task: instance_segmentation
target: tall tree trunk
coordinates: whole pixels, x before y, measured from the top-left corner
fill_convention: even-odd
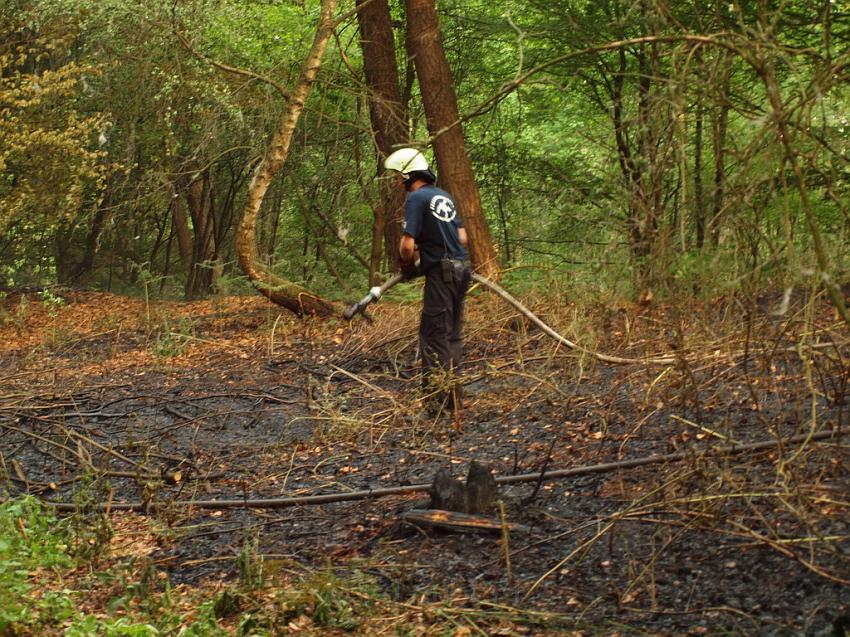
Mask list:
[[[334,26],[333,14],[337,0],[322,0],[320,14],[313,43],[303,66],[298,84],[290,95],[287,107],[281,115],[277,126],[249,185],[242,216],[236,233],[236,244],[240,266],[257,290],[275,303],[282,306],[299,315],[307,314],[330,315],[335,310],[330,303],[298,285],[281,279],[272,273],[260,260],[257,247],[256,228],[261,206],[272,179],[284,164],[298,120],[317,74]]]
[[[214,280],[214,263],[216,259],[216,250],[214,238],[214,192],[208,170],[204,172],[190,183],[187,192],[187,201],[193,224],[194,233],[192,244],[192,257],[185,288],[185,296],[187,300],[202,298],[212,291]]]
[[[407,129],[405,121],[405,107],[402,101],[389,5],[387,0],[357,0],[358,20],[361,36],[360,42],[363,55],[364,72],[369,98],[370,118],[378,153],[379,174],[383,173],[383,159],[397,147],[407,141]],[[380,204],[375,211],[375,237],[373,241],[372,258],[373,265],[380,252],[380,238],[382,233],[385,243],[387,260],[392,270],[399,270],[398,246],[400,237],[403,212],[404,196],[390,179],[379,180]]]
[[[637,45],[633,50],[619,47],[617,68],[612,70],[609,92],[612,104],[611,114],[619,165],[628,197],[628,212],[626,224],[634,266],[635,282],[641,289],[653,285],[655,275],[664,275],[663,262],[655,258],[666,256],[667,244],[662,226],[668,198],[665,194],[665,170],[672,160],[676,128],[670,125],[672,118],[669,101],[659,88],[661,58],[658,46],[654,43]],[[629,118],[627,92],[633,87],[637,94],[634,115]],[[626,83],[636,74],[629,67],[628,54],[634,55],[637,66],[635,85]],[[647,7],[641,3],[645,13]]]
[[[477,271],[487,277],[497,277],[499,270],[498,258],[482,208],[480,196],[466,149],[452,77],[442,44],[434,0],[406,0],[408,34],[407,39],[408,55],[413,58],[418,78],[429,131],[434,138],[434,145],[441,186],[450,192],[457,201],[469,238],[471,259]]]
[[[645,206],[643,193],[645,180],[642,162],[640,160],[640,147],[633,153],[625,112],[624,99],[624,86],[627,70],[627,59],[625,50],[621,47],[618,51],[618,68],[613,77],[611,85],[612,115],[614,132],[618,153],[618,161],[628,195],[628,211],[627,224],[632,252],[637,257],[645,257],[645,231],[643,223],[643,211]]]
[[[282,206],[283,194],[279,188],[275,195],[272,206],[270,225],[268,236],[264,250],[267,257],[269,263],[275,257],[275,249],[282,211]]]

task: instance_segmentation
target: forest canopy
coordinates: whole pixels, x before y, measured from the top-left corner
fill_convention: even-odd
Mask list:
[[[282,164],[261,201],[255,229],[256,258],[273,275],[333,299],[349,294],[396,267],[393,223],[400,201],[388,192],[379,162],[391,145],[420,146],[444,174],[457,163],[449,130],[460,130],[480,198],[483,221],[501,269],[531,271],[619,294],[725,294],[814,283],[832,289],[847,277],[848,194],[850,150],[850,3],[665,2],[654,0],[480,2],[440,1],[435,7],[460,121],[435,133],[424,105],[435,93],[421,88],[431,68],[414,50],[415,12],[434,3],[372,1],[336,5],[333,29]],[[0,284],[6,287],[59,284],[192,298],[249,289],[236,252],[236,236],[254,173],[297,85],[320,21],[318,1],[11,0],[0,12]],[[392,48],[382,59],[370,45],[382,35]],[[380,125],[382,105],[391,99],[395,108]]]

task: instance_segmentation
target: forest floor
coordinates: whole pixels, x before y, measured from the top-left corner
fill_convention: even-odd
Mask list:
[[[446,417],[428,418],[421,409],[415,355],[418,304],[387,301],[373,307],[374,321],[298,320],[258,297],[229,297],[189,303],[149,302],[101,293],[8,294],[0,311],[0,487],[13,496],[28,492],[53,502],[75,503],[78,513],[92,512],[91,502],[109,502],[107,538],[112,560],[129,557],[179,590],[236,591],[233,612],[251,608],[257,628],[302,634],[591,635],[830,635],[835,618],[850,612],[850,442],[847,411],[850,352],[849,333],[823,298],[797,298],[783,316],[772,315],[776,300],[749,309],[732,298],[678,307],[659,303],[574,306],[564,299],[525,299],[556,330],[590,348],[617,356],[675,355],[677,365],[608,365],[558,346],[498,299],[477,290],[469,297],[466,335],[466,405],[458,426]],[[500,486],[504,515],[492,510],[497,532],[459,532],[404,522],[405,513],[429,506],[425,492],[289,508],[177,506],[173,501],[258,500],[427,484],[443,466],[462,478],[473,458],[490,466],[497,477],[586,466],[678,452],[683,455],[650,464]],[[273,609],[275,589],[313,589],[312,602]],[[86,604],[102,613],[117,594],[114,581],[109,591],[90,595]],[[757,451],[726,454],[727,447],[765,441],[776,444]],[[148,514],[118,510],[124,502],[143,503]],[[506,535],[499,521],[521,525]],[[224,609],[221,625],[237,632]]]

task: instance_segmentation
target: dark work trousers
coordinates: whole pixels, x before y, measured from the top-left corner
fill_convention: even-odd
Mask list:
[[[460,385],[439,387],[439,376],[446,377],[441,372],[450,373],[455,377],[460,373],[462,358],[462,319],[464,299],[471,282],[471,272],[465,261],[451,261],[449,282],[444,275],[444,268],[438,263],[429,268],[425,274],[426,281],[419,332],[423,377],[423,387],[427,395],[438,391],[435,397],[438,402],[449,407],[455,406],[455,399],[460,408]],[[439,369],[441,373],[435,374]]]

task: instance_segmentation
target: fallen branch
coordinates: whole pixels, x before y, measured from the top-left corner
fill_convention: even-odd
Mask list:
[[[677,357],[626,358],[608,355],[581,346],[563,337],[550,327],[503,288],[489,279],[473,272],[472,278],[492,291],[511,305],[536,325],[546,334],[571,350],[582,352],[593,357],[602,362],[617,364],[640,364],[666,366],[676,364]]]
[[[578,351],[591,356],[602,362],[614,364],[638,364],[667,366],[675,364],[678,360],[675,356],[662,357],[628,358],[607,355],[584,347],[565,338],[549,326],[518,300],[503,288],[491,280],[473,271],[471,278],[496,294],[512,306],[536,325],[546,334],[571,350]],[[343,317],[350,321],[356,314],[364,312],[367,306],[376,301],[385,293],[403,279],[402,274],[397,274],[379,286],[373,287],[363,299],[344,310]]]
[[[99,503],[96,508],[103,510],[129,510],[146,513],[163,506],[209,509],[249,508],[258,509],[274,509],[364,500],[426,492],[431,488],[430,482],[410,485],[308,496],[260,499],[182,500],[145,503],[141,502]],[[511,484],[563,478],[633,468],[653,464],[681,461],[693,456],[693,451],[640,457],[627,460],[548,471],[497,477],[496,484]],[[832,430],[793,436],[785,439],[771,440],[739,445],[706,449],[704,455],[729,455],[766,450],[782,445],[839,438],[848,434],[846,430]],[[46,504],[61,512],[76,510],[74,503],[52,502],[45,500]]]

